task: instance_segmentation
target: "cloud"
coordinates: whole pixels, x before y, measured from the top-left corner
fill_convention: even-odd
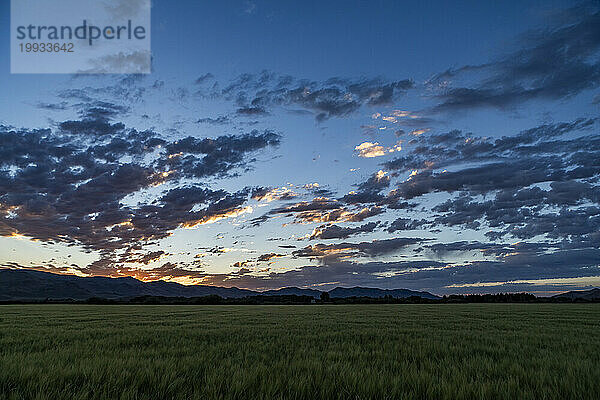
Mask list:
[[[196,79],[195,83],[196,85],[200,85],[214,79],[214,75],[211,73],[205,73]]]
[[[186,278],[187,280],[196,278],[196,279],[204,277],[206,274],[200,270],[189,269],[170,262],[167,262],[159,267],[151,269],[128,268],[126,267],[119,271],[125,276],[131,276],[141,280],[148,281],[161,280],[159,279],[167,280],[179,278]]]
[[[65,121],[59,124],[60,129],[65,133],[72,134],[87,135],[96,136],[113,135],[118,133],[122,133],[125,127],[123,123],[118,123],[112,124],[104,120],[94,119],[86,119]]]
[[[406,218],[400,217],[395,220],[388,226],[387,231],[391,233],[398,231],[413,230],[419,229],[426,225],[427,221],[423,219],[417,220]]]
[[[290,76],[278,75],[268,71],[264,71],[259,74],[243,74],[220,90],[215,86],[201,93],[205,96],[210,97],[218,96],[230,100],[234,100],[239,107],[237,113],[243,115],[266,115],[275,107],[295,107],[295,111],[308,111],[314,114],[317,121],[322,121],[334,117],[344,117],[357,111],[363,106],[368,105],[373,106],[389,104],[399,98],[415,85],[410,80],[388,81],[379,78],[373,79],[356,79],[334,78],[321,82],[299,79]]]
[[[226,274],[207,276],[203,282],[210,284],[248,288],[265,289],[281,288],[286,286],[311,287],[322,290],[329,290],[336,286],[361,286],[387,288],[409,287],[417,289],[419,283],[394,274],[408,271],[412,271],[424,268],[442,268],[446,265],[435,261],[419,261],[408,263],[382,263],[374,262],[359,264],[347,261],[341,261],[337,262],[332,260],[330,264],[317,266],[309,265],[297,269],[280,272],[272,272],[263,276],[247,275],[243,277],[230,276]],[[384,277],[391,274],[391,277]]]
[[[237,109],[237,111],[236,111],[238,115],[251,116],[255,116],[266,115],[270,114],[267,112],[265,108],[257,106],[245,106],[247,107],[242,107]]]
[[[385,171],[381,170],[375,173],[366,181],[356,186],[359,192],[374,193],[378,193],[390,186],[390,178]]]
[[[190,137],[179,140],[164,140],[152,131],[139,132],[134,129],[125,129],[124,124],[110,121],[128,111],[126,107],[100,102],[88,102],[80,106],[81,119],[59,123],[57,130],[47,129],[35,130],[0,127],[0,236],[22,235],[47,243],[61,242],[101,253],[101,259],[82,270],[95,274],[110,273],[115,266],[133,262],[144,264],[157,261],[164,253],[158,252],[138,253],[142,248],[168,236],[178,227],[190,227],[236,216],[250,210],[246,204],[254,189],[245,188],[233,193],[184,183],[185,177],[214,177],[234,174],[236,169],[248,169],[254,159],[249,154],[279,143],[279,135],[266,131],[201,139]],[[166,192],[155,188],[155,200],[133,205],[124,200],[142,191],[157,187],[168,183]],[[119,129],[106,129],[115,126]]]
[[[432,111],[447,111],[466,110],[483,107],[505,109],[533,99],[544,99],[553,100],[571,97],[583,91],[596,88],[600,85],[600,64],[597,57],[600,50],[600,38],[597,33],[597,27],[600,23],[600,12],[597,6],[591,4],[587,6],[579,6],[566,10],[554,20],[554,25],[531,31],[522,37],[514,51],[490,63],[451,69],[439,74],[429,81],[429,85],[434,91],[434,99],[439,101]],[[455,86],[454,81],[460,78],[468,78],[472,74],[481,77],[468,86]]]
[[[379,224],[375,222],[372,222],[356,227],[341,227],[337,225],[323,225],[315,228],[309,238],[310,240],[319,239],[344,239],[357,234],[362,233],[369,233],[374,231]]]
[[[408,154],[386,162],[382,165],[388,170],[406,171],[448,167],[450,165],[470,162],[503,161],[530,156],[537,156],[549,153],[574,152],[586,145],[594,143],[595,137],[569,139],[559,138],[565,135],[588,131],[594,127],[598,121],[594,118],[580,118],[573,121],[548,124],[544,124],[518,133],[512,136],[506,136],[496,139],[478,137],[455,130],[440,134],[416,137],[411,143],[414,147],[406,149]]]
[[[86,95],[86,102],[76,104],[72,106],[77,109],[80,116],[80,120],[69,120],[59,123],[58,126],[63,133],[75,135],[103,136],[112,135],[119,133],[124,133],[125,127],[123,123],[118,122],[110,124],[112,120],[125,115],[130,111],[129,107],[114,103],[104,101],[92,100]],[[64,109],[68,108],[65,101],[63,102]]]
[[[62,111],[68,109],[68,103],[63,101],[63,102],[54,103],[42,102],[37,103],[37,107],[41,109],[53,111]]]
[[[256,188],[252,194],[252,198],[259,201],[271,202],[277,200],[290,200],[295,198],[299,196],[299,195],[290,189],[286,187],[278,188],[268,188],[262,187],[260,188]]]
[[[144,96],[153,91],[159,90],[164,86],[164,82],[160,81],[155,81],[150,84],[145,84],[148,78],[146,74],[127,74],[114,76],[107,75],[103,76],[103,85],[99,86],[83,86],[76,88],[70,88],[61,90],[57,93],[57,97],[66,101],[76,108],[87,103],[93,103],[98,101],[103,98],[105,102],[113,102],[117,99],[126,104],[138,103],[144,101]],[[75,75],[75,79],[82,79],[80,75]],[[75,103],[78,101],[84,103]]]
[[[340,200],[348,204],[357,204],[374,203],[383,204],[385,200],[384,196],[379,193],[389,187],[391,181],[389,176],[384,170],[380,170],[373,174],[370,178],[363,182],[355,185],[358,189],[356,191],[352,191],[342,197]]]
[[[294,257],[305,257],[318,260],[323,263],[326,264],[342,259],[349,259],[357,257],[376,257],[395,253],[412,245],[428,241],[430,239],[416,238],[392,238],[394,239],[374,240],[370,242],[350,243],[322,244],[310,245],[298,250],[291,252]]]
[[[494,240],[506,238],[528,239],[539,238],[568,242],[573,246],[588,246],[593,232],[598,228],[599,191],[598,182],[600,167],[597,162],[600,137],[596,132],[597,120],[581,118],[573,121],[540,125],[514,135],[494,139],[474,136],[457,131],[417,137],[406,147],[404,156],[383,163],[384,168],[393,171],[387,176],[396,176],[401,172],[412,171],[407,179],[400,181],[387,195],[380,192],[391,183],[386,182],[378,188],[375,175],[358,186],[362,192],[348,194],[341,199],[348,203],[370,202],[381,207],[411,209],[434,193],[456,195],[439,203],[427,203],[428,220],[399,217],[387,227],[388,232],[423,229],[441,229],[445,227],[458,227],[486,232],[487,237]]]
[[[257,223],[263,222],[268,218],[277,215],[283,215],[289,217],[294,217],[294,223],[306,224],[307,223],[319,223],[360,222],[368,218],[375,216],[384,212],[383,208],[377,207],[365,207],[359,208],[355,207],[349,208],[343,202],[333,199],[318,197],[309,202],[305,201],[299,202],[291,205],[274,208]]]
[[[284,257],[284,255],[283,254],[273,253],[267,253],[259,256],[257,259],[258,262],[268,262],[275,258]]]
[[[209,176],[223,176],[232,175],[232,170],[245,166],[247,154],[270,146],[277,146],[280,142],[280,135],[268,130],[261,132],[254,130],[250,134],[219,136],[221,137],[200,139],[190,136],[164,145],[168,154],[157,162],[158,168],[172,170],[183,176],[198,178]]]
[[[168,254],[161,250],[153,251],[142,254],[137,254],[133,253],[127,254],[127,256],[120,259],[119,261],[124,262],[131,263],[135,263],[147,265],[152,262],[156,262],[157,261],[164,256]]]
[[[354,150],[357,152],[359,157],[368,158],[378,157],[383,156],[388,153],[398,152],[402,150],[401,143],[399,142],[395,145],[391,147],[385,147],[381,145],[377,142],[365,142],[356,146]]]
[[[216,118],[208,118],[210,117],[202,118],[198,119],[196,122],[200,124],[221,125],[229,124],[231,119],[227,116],[220,116]]]
[[[370,142],[365,142],[356,146],[354,150],[358,152],[359,157],[370,158],[377,157],[385,155],[385,151],[384,147],[380,145],[376,142],[372,143]]]

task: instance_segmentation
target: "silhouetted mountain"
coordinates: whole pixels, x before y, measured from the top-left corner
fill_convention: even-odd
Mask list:
[[[317,290],[311,289],[305,289],[293,287],[286,287],[281,289],[271,290],[261,292],[261,294],[266,295],[287,295],[306,296],[310,296],[314,298],[319,298],[322,292]]]
[[[248,290],[200,285],[183,285],[173,282],[158,281],[150,282],[143,282],[131,277],[112,278],[102,277],[80,277],[69,275],[61,275],[45,272],[25,270],[0,269],[0,300],[37,299],[87,299],[93,297],[110,299],[150,295],[155,296],[184,297],[194,297],[216,295],[226,298],[237,298],[256,294],[255,292]]]
[[[388,290],[384,289],[360,287],[345,288],[341,287],[338,287],[328,292],[331,298],[363,297],[380,298],[390,296],[393,298],[407,298],[412,296],[416,296],[428,299],[439,299],[439,297],[427,292],[414,291],[406,289],[392,289]]]
[[[258,295],[281,296],[308,296],[318,299],[321,295],[320,291],[312,289],[305,289],[290,287],[262,292],[243,289],[201,285],[184,285],[173,282],[159,281],[143,282],[131,277],[112,278],[104,277],[82,277],[30,270],[0,269],[0,301],[21,300],[66,299],[85,300],[91,298],[116,299],[140,297],[145,296],[168,297],[183,297],[187,298],[214,295],[224,298],[239,298]],[[403,289],[388,290],[358,287],[352,288],[342,288],[338,287],[329,292],[331,298],[360,297],[367,297],[380,298],[387,296],[395,298],[406,298],[412,296],[417,296],[429,299],[439,298],[427,292],[420,292]]]
[[[571,291],[553,296],[551,298],[560,299],[565,299],[574,300],[578,299],[591,301],[594,300],[600,300],[600,288],[594,288],[594,289],[582,291]]]

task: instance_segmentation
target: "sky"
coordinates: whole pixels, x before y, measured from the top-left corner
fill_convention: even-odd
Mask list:
[[[518,292],[525,291],[543,295],[600,285],[600,138],[598,117],[600,98],[600,8],[596,2],[546,1],[465,2],[331,1],[156,1],[152,2],[152,73],[136,75],[10,74],[10,5],[5,1],[0,8],[0,118],[0,267],[32,269],[84,276],[131,276],[144,280],[164,279],[187,284],[203,284],[264,290],[292,286],[327,290],[340,285],[427,290],[436,294]]]

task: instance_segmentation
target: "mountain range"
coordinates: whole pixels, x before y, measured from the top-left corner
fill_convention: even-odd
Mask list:
[[[174,282],[158,281],[144,282],[131,277],[110,278],[106,277],[82,277],[71,275],[61,275],[47,272],[17,269],[0,269],[0,301],[23,300],[68,299],[83,300],[95,297],[109,299],[119,299],[143,296],[186,297],[198,297],[212,295],[217,295],[224,298],[237,298],[260,295],[303,295],[319,298],[322,292],[317,290],[292,287],[270,290],[262,292],[232,287],[222,287],[203,285],[184,285]],[[348,288],[338,287],[328,292],[331,298],[362,297],[371,297],[375,298],[389,296],[396,298],[403,298],[414,296],[430,299],[440,298],[428,292],[413,291],[406,289],[395,289],[389,290],[376,288],[358,287]]]

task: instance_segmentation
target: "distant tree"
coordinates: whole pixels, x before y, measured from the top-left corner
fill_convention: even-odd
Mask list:
[[[330,300],[330,296],[328,292],[322,292],[320,296],[321,301],[325,302],[329,302]]]

